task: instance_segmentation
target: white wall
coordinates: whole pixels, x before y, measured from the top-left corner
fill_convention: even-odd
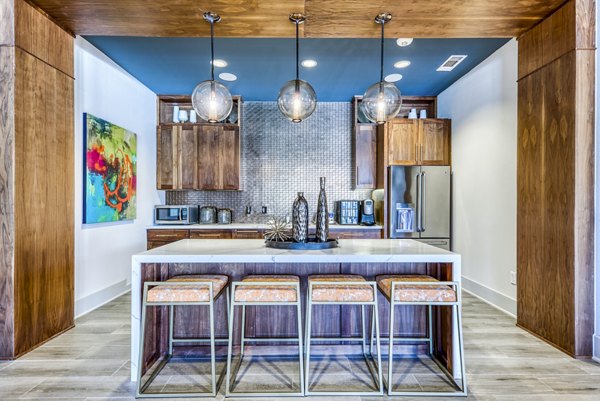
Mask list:
[[[517,102],[517,42],[513,39],[438,96],[438,116],[452,119],[452,159],[454,174],[453,185],[453,237],[454,251],[462,254],[464,288],[511,313],[516,315],[516,287],[510,283],[510,271],[516,271],[516,216]]]
[[[152,223],[152,207],[161,201],[155,187],[156,145],[156,95],[81,37],[75,39],[75,238],[75,315],[79,316],[97,307],[128,290],[130,286],[131,255],[144,250],[146,245],[145,227]],[[134,132],[138,135],[137,184],[137,217],[133,222],[111,223],[87,225],[82,225],[83,169],[83,113],[89,113]]]

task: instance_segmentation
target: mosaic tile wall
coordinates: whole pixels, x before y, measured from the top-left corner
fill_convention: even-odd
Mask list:
[[[260,215],[262,206],[267,206],[269,214],[282,216],[291,214],[291,207],[298,191],[303,191],[308,202],[311,215],[315,212],[319,189],[319,177],[324,176],[327,180],[327,194],[330,212],[336,200],[349,199],[359,200],[370,197],[371,190],[351,190],[354,178],[352,143],[352,103],[333,102],[320,103],[312,116],[300,124],[291,123],[280,114],[276,102],[244,102],[241,136],[242,155],[241,166],[243,191],[166,191],[167,204],[194,204],[233,208],[234,221],[258,221],[265,217]],[[244,217],[244,208],[251,205],[254,216]]]

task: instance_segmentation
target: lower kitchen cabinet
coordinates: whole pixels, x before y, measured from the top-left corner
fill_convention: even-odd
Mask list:
[[[264,239],[265,229],[147,229],[147,248],[148,250],[162,246],[183,239]],[[331,229],[328,237],[338,239],[378,239],[382,238],[383,231],[380,229],[366,229],[344,228],[337,226]],[[311,226],[310,235],[314,235],[315,229]]]
[[[337,239],[382,239],[383,230],[373,229],[365,229],[361,230],[353,229],[346,230],[342,229],[330,229],[329,237]]]
[[[264,230],[256,229],[237,229],[232,231],[232,238],[235,239],[260,239],[264,238]]]
[[[192,239],[232,239],[232,230],[190,230],[189,238]]]

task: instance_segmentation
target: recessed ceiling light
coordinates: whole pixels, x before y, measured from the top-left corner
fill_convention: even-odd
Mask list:
[[[405,68],[411,65],[411,62],[408,60],[403,60],[396,62],[394,65],[395,68],[400,69]]]
[[[318,63],[317,62],[316,60],[310,59],[306,59],[301,62],[301,64],[303,67],[310,68],[316,67]]]
[[[231,73],[224,72],[219,74],[219,78],[225,81],[235,81],[237,80],[237,76]]]
[[[390,82],[391,83],[399,81],[402,79],[402,75],[400,74],[395,73],[393,74],[388,75],[384,78],[386,82]]]
[[[219,59],[215,59],[213,63],[214,66],[217,67],[222,68],[227,66],[228,64],[225,60]]]
[[[413,38],[398,38],[396,42],[398,46],[403,47],[405,47],[411,45],[413,41]]]

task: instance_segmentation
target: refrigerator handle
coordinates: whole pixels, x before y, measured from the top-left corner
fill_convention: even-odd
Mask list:
[[[421,224],[421,232],[425,232],[426,231],[425,224],[425,215],[424,210],[426,206],[425,204],[426,200],[426,189],[425,191],[426,183],[426,173],[422,171],[421,176],[421,203],[420,212],[421,218],[420,216]]]
[[[421,173],[417,173],[416,175],[417,189],[416,210],[416,232],[421,232]]]

